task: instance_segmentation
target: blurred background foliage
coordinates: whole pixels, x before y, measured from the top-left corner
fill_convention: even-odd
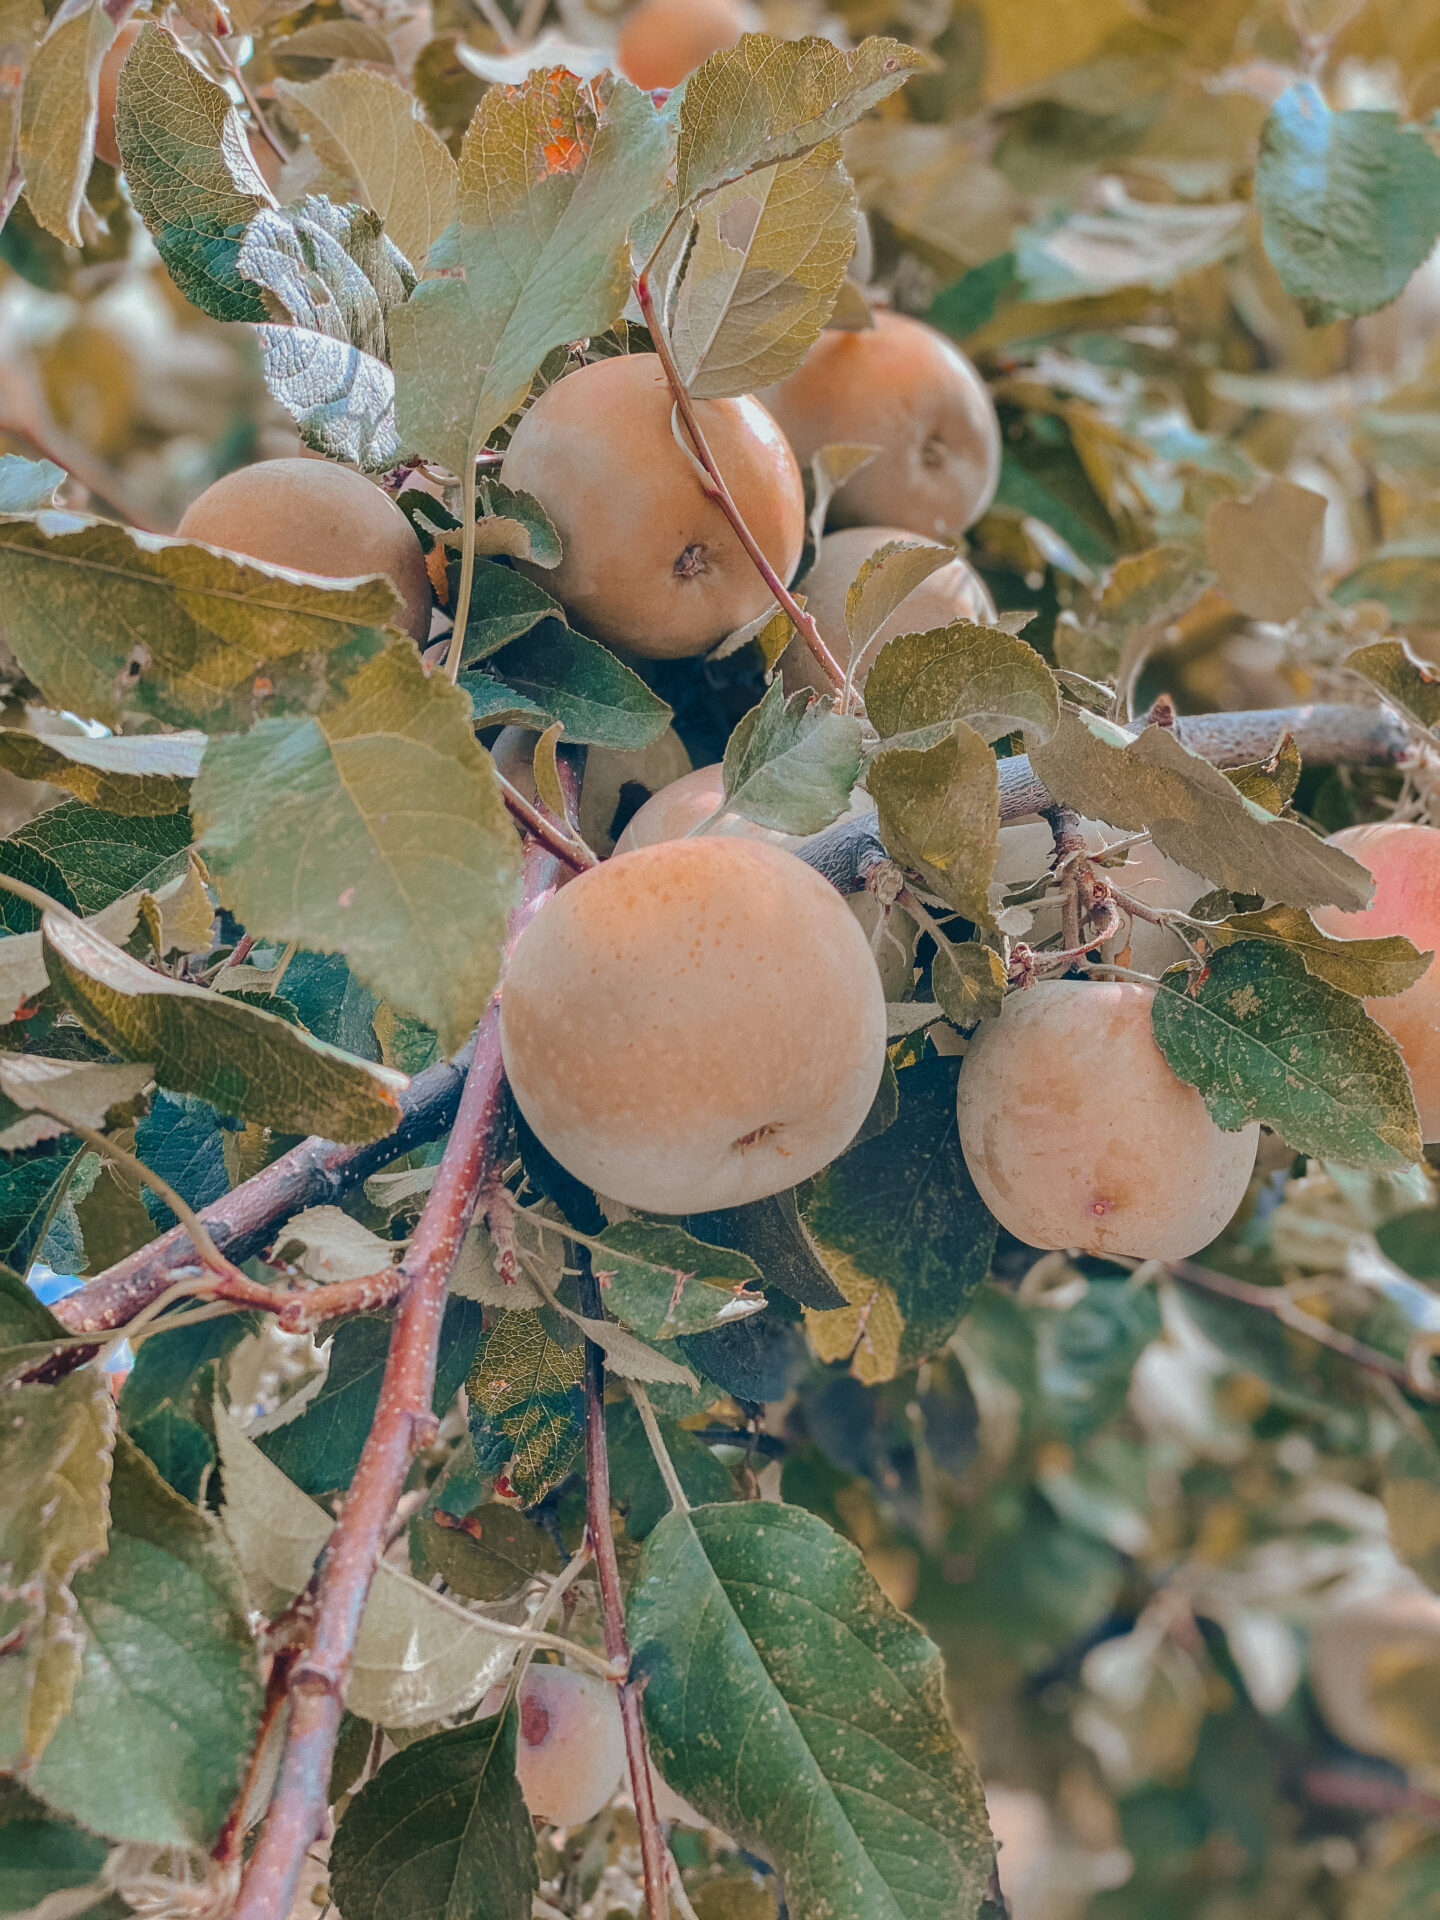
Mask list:
[[[994,1275],[943,1356],[880,1386],[818,1364],[777,1314],[744,1382],[769,1407],[767,1448],[733,1461],[839,1526],[945,1651],[955,1714],[985,1772],[1014,1920],[1420,1920],[1440,1913],[1440,1598],[1440,1416],[1405,1386],[1440,1326],[1440,1219],[1426,1175],[1379,1178],[1292,1161],[1266,1143],[1248,1203],[1194,1285],[1002,1244]],[[1401,0],[768,0],[755,23],[784,34],[891,32],[934,53],[934,67],[846,136],[846,154],[869,222],[856,279],[960,339],[991,380],[1006,436],[1001,492],[970,543],[1001,608],[1038,611],[1025,633],[1059,665],[1098,678],[1114,670],[1101,630],[1074,617],[1119,556],[1199,534],[1210,505],[1274,471],[1326,496],[1325,557],[1334,602],[1401,623],[1415,648],[1440,662],[1440,254],[1375,316],[1311,328],[1267,261],[1251,196],[1259,132],[1270,105],[1300,73],[1323,70],[1329,103],[1433,123],[1440,109],[1440,6]],[[265,391],[251,329],[206,320],[172,286],[109,166],[94,166],[77,250],[41,231],[22,202],[0,235],[0,453],[49,454],[73,475],[62,497],[164,532],[201,489],[233,466],[300,450],[294,427]],[[325,166],[270,87],[357,63],[408,74],[431,122],[454,145],[506,48],[499,27],[534,11],[514,0],[238,2],[227,48],[295,158],[257,157],[285,196],[324,184]],[[1136,708],[1166,691],[1188,712],[1352,698],[1336,663],[1351,643],[1326,605],[1283,628],[1248,619],[1212,589],[1145,662]],[[1307,773],[1295,804],[1328,830],[1391,808],[1400,775]],[[724,669],[689,663],[662,676],[695,763],[712,758]],[[772,1894],[740,1868],[697,1884],[701,1920],[773,1913]],[[604,48],[621,6],[560,0],[550,24],[573,45]],[[553,1871],[605,1886],[606,1844],[590,1842]],[[735,1398],[687,1422],[710,1430],[748,1412]]]

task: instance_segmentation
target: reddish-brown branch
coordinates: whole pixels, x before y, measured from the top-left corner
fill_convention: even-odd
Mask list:
[[[696,456],[708,479],[704,490],[724,514],[765,583],[839,695],[845,688],[845,675],[825,643],[812,616],[799,603],[779,577],[740,513],[706,440],[691,397],[681,377],[662,325],[656,315],[647,274],[642,273],[636,284],[637,299],[674,396],[675,403]]]
[[[594,1556],[602,1605],[606,1651],[613,1661],[626,1663],[627,1677],[617,1685],[631,1787],[639,1832],[647,1909],[651,1920],[668,1920],[667,1849],[658,1818],[639,1689],[628,1675],[630,1648],[612,1526],[604,1404],[605,1364],[603,1349],[586,1339],[586,1421],[587,1533]],[[594,1276],[587,1253],[579,1249],[581,1306],[586,1318],[602,1320],[606,1317],[601,1290]]]
[[[500,1146],[506,1108],[496,1000],[481,1021],[474,1060],[447,1147],[400,1271],[405,1287],[395,1319],[377,1410],[357,1469],[321,1562],[311,1636],[288,1678],[289,1726],[274,1795],[243,1879],[233,1920],[283,1920],[292,1907],[305,1857],[325,1820],[330,1769],[342,1715],[344,1690],[364,1608],[414,1454],[435,1432],[431,1407],[438,1341],[450,1275]],[[527,842],[523,898],[511,920],[510,946],[562,879],[560,864],[547,849]],[[561,778],[576,778],[568,763]]]
[[[1285,1288],[1245,1282],[1185,1260],[1167,1263],[1167,1271],[1180,1282],[1268,1313],[1295,1332],[1340,1355],[1366,1371],[1392,1381],[1414,1395],[1418,1388],[1403,1362],[1372,1347],[1300,1308]]]
[[[531,802],[510,781],[502,780],[501,790],[504,803],[514,818],[557,859],[576,872],[581,872],[599,864],[597,857],[587,845],[554,818],[548,810]]]

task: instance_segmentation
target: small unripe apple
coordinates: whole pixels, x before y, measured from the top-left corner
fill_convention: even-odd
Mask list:
[[[881,451],[838,490],[828,512],[831,526],[896,523],[926,537],[959,533],[984,514],[998,486],[1001,446],[995,410],[979,373],[959,348],[921,321],[881,309],[872,330],[825,330],[795,374],[761,394],[804,466],[827,443],[873,444]]]
[[[1173,1074],[1153,1036],[1150,1017],[1154,990],[1137,983],[1054,980],[1008,995],[997,1018],[981,1022],[965,1056],[958,1087],[959,1131],[967,1166],[986,1205],[1006,1229],[1029,1246],[1169,1260],[1187,1257],[1208,1244],[1231,1219],[1244,1196],[1255,1158],[1258,1124],[1225,1133],[1212,1122],[1200,1093]]]
[[[659,844],[615,857],[566,885],[534,919],[519,940],[502,984],[500,1030],[505,1067],[517,1104],[543,1145],[575,1176],[611,1199],[666,1215],[741,1205],[793,1186],[828,1165],[854,1138],[878,1090],[886,1050],[886,1014],[881,982],[865,936],[838,893],[792,854],[748,839],[704,836]]]
[[[1314,909],[1313,918],[1323,932],[1346,939],[1402,935],[1422,951],[1440,952],[1440,829],[1416,823],[1390,822],[1347,828],[1330,837],[1332,841],[1369,869],[1376,882],[1371,905],[1355,913],[1330,906]],[[1366,1000],[1366,1010],[1397,1042],[1410,1075],[1425,1141],[1440,1140],[1440,965],[1433,961],[1421,978],[1399,995]]]
[[[98,158],[115,168],[121,167],[122,161],[116,138],[116,108],[120,70],[144,23],[131,20],[121,25],[102,60],[98,77],[95,151]]]
[[[736,44],[745,27],[744,9],[734,0],[642,0],[622,23],[616,46],[616,66],[636,86],[652,91],[673,89],[712,53]]]
[[[677,658],[699,654],[764,612],[773,597],[721,510],[703,491],[698,474],[672,434],[673,398],[657,355],[637,354],[594,361],[547,389],[523,416],[504,459],[504,482],[538,496],[562,538],[563,558],[557,569],[521,568],[562,602],[584,632],[651,658]],[[755,398],[745,397],[695,402],[700,426],[741,515],[775,572],[787,583],[803,552],[805,522],[803,483],[793,454],[771,416]]]
[[[408,521],[387,495],[355,470],[322,459],[286,458],[255,463],[221,477],[192,502],[180,520],[177,534],[250,559],[327,578],[349,579],[375,574],[388,575],[403,600],[395,623],[422,643],[429,633],[431,590],[419,541]]]
[[[843,672],[848,662],[851,644],[846,619],[846,595],[865,561],[888,542],[916,540],[916,534],[897,527],[856,527],[829,534],[822,540],[814,563],[797,586],[829,650]],[[875,656],[887,641],[900,634],[930,631],[963,620],[985,625],[996,619],[995,605],[982,579],[959,555],[917,585],[864,648],[855,671],[854,684],[862,689]],[[787,692],[807,685],[823,695],[834,691],[808,646],[796,635],[780,658],[781,673]]]
[[[580,1826],[595,1817],[617,1791],[625,1763],[624,1736],[616,1688],[597,1676],[558,1666],[531,1664],[520,1685],[516,1774],[531,1816],[558,1826]],[[482,1716],[498,1712],[504,1700],[505,1688],[493,1689],[482,1704]]]

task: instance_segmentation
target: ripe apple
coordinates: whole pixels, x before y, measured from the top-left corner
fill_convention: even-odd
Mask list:
[[[637,354],[594,361],[545,390],[521,420],[504,459],[504,482],[537,495],[562,537],[564,556],[557,569],[521,568],[560,600],[588,634],[648,657],[675,658],[699,654],[764,612],[773,597],[719,507],[706,496],[695,468],[672,433],[673,398],[657,355]],[[803,484],[794,456],[775,422],[758,400],[747,397],[696,402],[700,426],[744,520],[776,573],[788,583],[803,552],[805,521]]]
[[[736,44],[745,27],[745,12],[734,0],[642,0],[624,19],[616,44],[616,63],[619,71],[638,86],[650,92],[674,88],[713,52]]]
[[[852,1141],[879,1088],[886,1048],[885,994],[865,936],[839,894],[791,853],[747,839],[704,836],[640,848],[579,876],[549,902],[521,936],[502,984],[500,1027],[505,1068],[519,1108],[543,1144],[573,1174],[608,1197],[660,1214],[680,1214],[741,1205],[792,1186],[823,1168]]]
[[[1152,989],[1137,983],[1052,980],[1008,995],[997,1018],[981,1022],[966,1054],[958,1088],[959,1130],[967,1165],[984,1202],[1008,1231],[1030,1246],[1165,1260],[1186,1258],[1208,1244],[1230,1220],[1244,1196],[1256,1154],[1258,1124],[1227,1134],[1214,1124],[1198,1091],[1179,1080],[1166,1063],[1151,1030]]]

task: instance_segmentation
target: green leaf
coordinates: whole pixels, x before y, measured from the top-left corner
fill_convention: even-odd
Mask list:
[[[98,0],[70,0],[56,11],[44,39],[34,51],[25,74],[21,110],[19,161],[25,177],[25,194],[32,213],[43,228],[75,248],[85,244],[78,222],[93,159],[100,65],[116,37],[116,22]]]
[[[1440,162],[1418,129],[1401,126],[1394,112],[1369,110],[1331,111],[1314,81],[1294,83],[1275,103],[1264,126],[1254,181],[1265,247],[1287,291],[1299,302],[1311,326],[1372,312],[1395,299],[1440,236]]]
[[[1369,599],[1381,602],[1397,624],[1430,625],[1440,596],[1440,556],[1432,542],[1423,539],[1413,544],[1397,541],[1393,547],[1383,548],[1335,585],[1332,596],[1340,606],[1351,607]]]
[[[606,1442],[610,1465],[612,1500],[625,1516],[627,1536],[643,1541],[670,1510],[672,1503],[636,1409],[629,1401],[609,1406],[606,1415]],[[656,1414],[661,1437],[691,1507],[734,1498],[734,1483],[730,1470],[703,1441],[672,1419]],[[736,1438],[743,1445],[743,1433]]]
[[[924,55],[891,39],[869,37],[854,52],[844,52],[822,38],[785,41],[766,33],[748,33],[733,47],[710,56],[688,79],[681,97],[677,174],[678,204],[683,205],[727,181],[819,146],[844,130],[926,64]]]
[[[353,184],[356,198],[379,217],[390,242],[416,269],[424,266],[432,244],[449,224],[457,192],[457,171],[448,149],[421,117],[416,100],[397,80],[373,71],[355,68],[332,72],[310,85],[278,80],[274,90],[322,166]]]
[[[487,1472],[503,1471],[522,1505],[531,1506],[566,1475],[584,1439],[584,1343],[577,1337],[573,1346],[564,1349],[547,1333],[539,1311],[509,1309],[481,1342],[466,1387],[470,1403],[470,1428],[478,1461]]]
[[[237,265],[241,237],[250,220],[274,201],[252,158],[240,113],[224,89],[207,78],[167,31],[147,23],[122,64],[117,94],[116,131],[129,193],[176,285],[193,304],[219,320],[263,321],[268,317],[258,293],[241,278]]]
[[[743,1206],[686,1217],[685,1227],[703,1240],[740,1252],[756,1263],[766,1285],[780,1289],[802,1305],[824,1310],[845,1306],[846,1301],[820,1261],[799,1217],[796,1193],[792,1190]]]
[[[351,1801],[336,1833],[330,1856],[330,1891],[343,1920],[406,1920],[483,1915],[485,1920],[528,1920],[539,1884],[534,1831],[514,1770],[519,1714],[513,1710],[501,1718],[482,1719],[419,1740],[391,1758]]]
[[[561,605],[541,587],[502,562],[479,559],[475,564],[464,651],[464,665],[473,666],[529,632],[546,619],[565,620]]]
[[[710,398],[750,393],[786,378],[798,368],[831,314],[855,245],[856,198],[837,141],[828,141],[813,150],[749,175],[704,200],[693,216],[693,234],[671,324],[671,342],[685,383],[695,397]]]
[[[942,739],[929,748],[885,747],[874,758],[866,771],[866,786],[877,802],[881,837],[893,858],[921,874],[928,888],[977,925],[990,924],[987,891],[998,851],[999,795],[996,762],[984,740],[963,721],[955,721]]]
[[[1271,477],[1250,500],[1220,499],[1210,508],[1206,523],[1207,547],[1220,590],[1248,617],[1275,622],[1287,622],[1315,604],[1322,591],[1326,502],[1323,495],[1281,478]]]
[[[1164,1331],[1155,1289],[1135,1287],[1128,1278],[1097,1277],[1090,1282],[1084,1297],[1062,1311],[1037,1314],[1037,1354],[1044,1423],[1058,1426],[1069,1442],[1079,1444],[1122,1410],[1140,1353]]]
[[[1440,728],[1440,673],[1433,663],[1418,657],[1402,639],[1375,642],[1355,650],[1346,656],[1343,665],[1372,684],[1404,715],[1422,729],[1433,732]]]
[[[171,1091],[192,1094],[223,1111],[284,1132],[317,1133],[338,1141],[374,1140],[393,1130],[400,1114],[396,1094],[405,1081],[385,1068],[348,1058],[278,1018],[236,1000],[150,970],[95,934],[86,924],[58,914],[44,916],[45,962],[51,984],[88,1032],[123,1059],[151,1062],[157,1082]]]
[[[1411,1210],[1381,1224],[1376,1230],[1376,1240],[1385,1256],[1413,1278],[1429,1283],[1440,1281],[1440,1215],[1434,1207],[1424,1207]]]
[[[523,86],[489,89],[464,137],[454,224],[432,249],[429,263],[447,276],[425,280],[391,322],[400,434],[403,447],[462,470],[467,459],[524,400],[537,370],[552,349],[588,335],[603,333],[619,320],[630,292],[628,229],[661,194],[670,157],[670,125],[645,95],[622,79],[589,83],[560,69],[533,72]]]
[[[52,1386],[24,1385],[6,1391],[0,1430],[0,1630],[7,1650],[0,1664],[0,1756],[8,1767],[32,1763],[43,1753],[69,1708],[81,1667],[84,1637],[73,1586],[80,1571],[107,1551],[109,1490],[116,1424],[114,1403],[104,1377],[86,1366]]]
[[[673,711],[639,676],[598,643],[550,619],[522,638],[489,658],[485,671],[461,675],[461,684],[471,696],[476,724],[499,718],[515,719],[538,730],[559,721],[568,740],[624,752],[639,750],[657,740],[669,725]]]
[[[1199,1089],[1216,1124],[1232,1131],[1255,1119],[1272,1126],[1294,1151],[1378,1171],[1397,1169],[1420,1159],[1422,1145],[1410,1082],[1398,1048],[1355,999],[1309,974],[1301,954],[1268,942],[1244,941],[1215,953],[1193,993],[1178,972],[1165,976],[1151,1009],[1155,1037],[1173,1072]]]
[[[867,1383],[888,1379],[940,1348],[959,1323],[989,1267],[997,1229],[968,1175],[958,1138],[956,1096],[959,1062],[928,1052],[919,1063],[899,1073],[899,1117],[886,1132],[844,1153],[801,1194],[802,1217],[818,1255],[849,1304],[841,1311],[806,1314],[810,1338],[823,1360],[850,1362],[852,1373]]]
[[[677,1226],[641,1220],[613,1223],[599,1237],[604,1250],[592,1250],[592,1265],[611,1315],[644,1339],[653,1340],[700,1332],[764,1309],[764,1295],[744,1291],[747,1282],[760,1282],[762,1272],[745,1254],[704,1244]]]
[[[52,507],[54,493],[67,477],[65,470],[47,459],[32,461],[16,454],[0,454],[0,515],[23,515]]]
[[[1341,939],[1324,934],[1305,913],[1293,908],[1273,907],[1253,912],[1229,915],[1223,922],[1206,927],[1206,937],[1217,945],[1235,940],[1272,940],[1299,954],[1308,972],[1344,993],[1363,998],[1391,996],[1405,991],[1425,974],[1433,956],[1419,953],[1403,936],[1368,939]]]
[[[942,567],[952,563],[955,557],[953,549],[916,540],[887,541],[868,555],[846,593],[845,611],[851,661],[859,659],[872,639],[909,596],[927,578]]]
[[[8,644],[51,708],[114,722],[138,714],[181,728],[244,729],[261,712],[308,710],[333,693],[357,666],[385,644],[379,631],[395,619],[400,603],[391,581],[379,575],[359,585],[306,581],[194,542],[136,533],[111,523],[46,513],[37,520],[0,521],[0,591],[6,606]]]
[[[255,1734],[262,1698],[258,1652],[248,1627],[237,1569],[214,1519],[192,1507],[163,1482],[151,1463],[121,1434],[116,1443],[110,1547],[105,1557],[77,1577],[74,1590],[85,1637],[84,1663],[70,1708],[30,1780],[49,1804],[109,1838],[205,1849],[212,1845],[239,1788]]]
[[[136,816],[104,811],[77,800],[50,807],[0,843],[0,871],[25,881],[73,911],[95,915],[137,889],[158,889],[183,872],[185,852],[192,838],[187,812]],[[0,924],[23,933],[37,928],[40,920],[37,908],[11,894],[0,903]]]
[[[857,716],[841,715],[803,689],[787,698],[777,677],[759,704],[743,716],[730,736],[723,762],[724,807],[765,827],[802,835],[820,831],[846,812],[863,757],[861,724]]]
[[[83,1148],[74,1139],[46,1143],[28,1152],[0,1158],[0,1262],[19,1273],[25,1272],[37,1255],[46,1225],[69,1181],[73,1165]],[[7,1340],[23,1328],[22,1337],[27,1340],[57,1329],[59,1324],[27,1292],[26,1297],[35,1307],[39,1324],[31,1324],[28,1313],[20,1327],[6,1328]]]
[[[0,1913],[20,1914],[38,1906],[50,1896],[97,1883],[110,1851],[106,1842],[48,1814],[44,1806],[17,1784],[6,1782],[0,1796]],[[95,1899],[100,1899],[102,1889],[95,1885]]]
[[[262,326],[258,332],[267,385],[295,419],[307,446],[375,472],[394,464],[400,450],[394,421],[394,378],[389,368],[388,315],[413,292],[416,278],[408,262],[385,235],[379,217],[359,206],[335,207],[322,195],[283,210],[264,210],[250,223],[238,257],[239,273],[269,294],[273,313],[288,315],[290,326]]]
[[[477,503],[481,514],[477,526],[477,553],[508,556],[547,568],[557,567],[563,555],[559,535],[541,503],[534,495],[492,479],[483,479],[477,487]]]
[[[936,1000],[947,1018],[957,1026],[968,1029],[982,1019],[998,1016],[1008,977],[999,955],[990,948],[974,941],[938,947],[931,963],[930,978]]]
[[[1060,709],[1056,682],[1040,656],[1022,640],[998,629],[960,621],[930,632],[896,636],[880,649],[865,684],[866,712],[883,740],[902,738],[907,746],[927,747],[938,743],[957,719],[965,722],[989,742],[1022,728],[1040,743],[1050,739],[1059,723]]]
[[[344,697],[315,717],[267,720],[244,736],[211,741],[192,800],[203,854],[222,899],[250,931],[344,954],[353,974],[377,994],[437,1029],[447,1050],[457,1049],[479,1018],[495,984],[507,913],[518,891],[521,846],[505,812],[487,755],[475,741],[466,698],[438,675],[428,678],[412,645],[391,648],[358,670]]]
[[[645,1544],[630,1595],[627,1619],[648,1728],[665,1780],[735,1840],[775,1862],[791,1913],[843,1920],[975,1920],[994,1860],[979,1778],[949,1726],[939,1650],[883,1597],[857,1551],[815,1516],[793,1506],[746,1503],[708,1506],[663,1518]]]
[[[390,1318],[367,1314],[345,1322],[334,1334],[325,1380],[294,1417],[253,1433],[261,1450],[306,1494],[314,1496],[342,1489],[350,1485],[376,1414],[391,1334]],[[437,1417],[444,1415],[464,1382],[482,1332],[482,1310],[470,1300],[452,1298],[446,1306],[431,1404]]]
[[[450,1590],[463,1598],[491,1603],[512,1597],[538,1574],[553,1575],[560,1570],[553,1542],[537,1524],[502,1502],[488,1502],[457,1516],[440,1504],[418,1518],[412,1532],[412,1560],[417,1576],[427,1579],[438,1573]]]
[[[1276,819],[1237,791],[1221,772],[1186,748],[1171,729],[1148,725],[1134,740],[1113,723],[1066,708],[1053,740],[1031,751],[1032,764],[1053,795],[1082,814],[1129,831],[1149,830],[1156,847],[1183,866],[1234,892],[1256,893],[1294,908],[1335,903],[1352,911],[1367,904],[1374,886],[1365,868],[1294,820]]]
[[[145,1165],[167,1182],[196,1212],[221,1198],[231,1189],[223,1146],[228,1124],[202,1099],[158,1093],[135,1132],[135,1152]],[[149,1189],[141,1189],[142,1204],[161,1232],[178,1223],[169,1206]]]
[[[1403,1435],[1386,1457],[1382,1495],[1390,1543],[1397,1555],[1434,1591],[1440,1591],[1440,1448],[1430,1427],[1417,1425],[1418,1430]]]
[[[93,738],[77,733],[40,734],[7,727],[0,730],[0,765],[20,778],[47,782],[67,789],[94,808],[125,816],[173,815],[183,809],[205,745],[205,735],[193,732]]]

